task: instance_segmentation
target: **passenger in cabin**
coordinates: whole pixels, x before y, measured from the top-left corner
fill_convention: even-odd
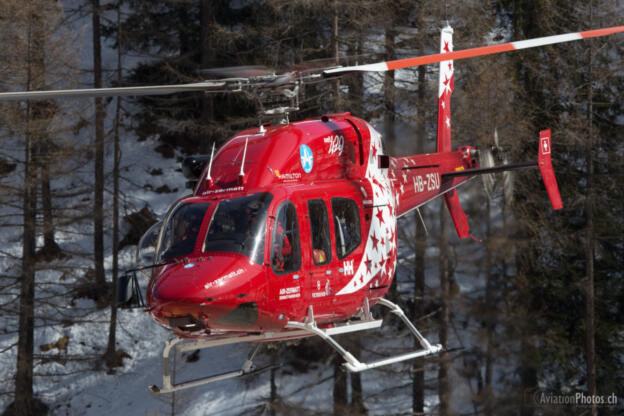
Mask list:
[[[279,221],[276,227],[276,235],[273,240],[278,245],[274,247],[275,252],[273,258],[274,265],[277,271],[283,271],[286,269],[284,267],[289,263],[292,252],[292,245],[289,238],[288,234],[285,230],[284,225]]]
[[[328,264],[330,260],[331,248],[329,227],[327,211],[325,203],[319,199],[316,199],[308,201],[308,210],[309,214],[312,240],[312,255],[314,264],[318,266]]]
[[[324,250],[315,248],[314,250],[313,248],[313,256],[315,264],[324,264],[326,261],[326,256]]]
[[[324,265],[327,261],[327,257],[325,251],[323,248],[323,236],[319,233],[313,233],[313,246],[312,244],[313,249],[312,251],[314,263],[317,265]]]
[[[253,244],[253,242],[256,237],[258,226],[257,221],[261,220],[258,216],[259,211],[262,206],[262,202],[258,199],[251,199],[244,209],[244,215],[241,220],[242,228],[244,228],[244,237],[243,246],[244,248],[248,247]]]

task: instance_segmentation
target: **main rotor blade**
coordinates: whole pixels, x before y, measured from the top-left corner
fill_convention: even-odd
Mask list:
[[[604,36],[624,32],[624,26],[613,27],[558,35],[544,37],[468,49],[444,53],[428,55],[423,56],[369,64],[330,69],[323,72],[323,76],[334,76],[352,72],[381,72],[435,63],[452,60],[456,60],[529,48],[573,41],[577,40]]]
[[[208,68],[197,70],[198,73],[230,78],[234,77],[239,78],[244,78],[268,76],[275,75],[277,71],[276,70],[265,66],[257,65],[246,65],[242,66],[236,66],[212,68]]]
[[[59,90],[35,91],[11,92],[0,93],[0,101],[30,100],[35,99],[52,99],[64,97],[92,97],[115,96],[165,95],[179,92],[198,91],[210,91],[220,89],[226,86],[226,82],[220,81],[203,81],[205,82],[174,85],[147,86],[131,87],[77,89]]]

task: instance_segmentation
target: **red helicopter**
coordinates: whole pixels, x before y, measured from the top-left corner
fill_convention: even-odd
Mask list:
[[[624,32],[624,26],[488,46],[453,52],[451,27],[442,29],[440,54],[365,65],[332,68],[308,73],[298,71],[277,75],[272,73],[173,86],[137,87],[9,93],[0,94],[0,100],[47,98],[74,96],[166,94],[183,91],[254,92],[279,89],[282,94],[292,100],[292,105],[267,111],[286,115],[297,108],[298,89],[303,82],[360,71],[386,71],[433,63],[440,63],[437,153],[392,157],[384,154],[382,137],[368,122],[347,113],[325,115],[312,119],[256,127],[240,132],[210,156],[189,157],[184,161],[184,173],[195,181],[194,193],[173,203],[166,216],[143,236],[138,246],[138,258],[151,273],[147,291],[147,310],[154,320],[172,330],[176,335],[164,348],[163,386],[150,386],[154,393],[166,393],[255,372],[252,361],[262,342],[286,340],[318,335],[344,357],[346,370],[357,372],[436,353],[443,348],[427,341],[397,305],[385,299],[397,266],[397,218],[441,196],[445,199],[459,238],[470,237],[467,218],[461,207],[456,188],[476,175],[537,165],[554,209],[563,207],[551,162],[551,137],[549,129],[539,133],[537,161],[493,166],[479,164],[479,151],[469,145],[452,150],[450,100],[454,87],[453,60]],[[361,362],[333,339],[334,335],[381,327],[382,320],[374,318],[370,308],[377,303],[388,308],[404,322],[421,345],[421,349],[370,363]],[[177,384],[171,378],[168,359],[172,347],[185,351],[249,341],[257,345],[240,370]],[[135,273],[121,278],[120,297],[125,302],[133,296],[142,300]]]

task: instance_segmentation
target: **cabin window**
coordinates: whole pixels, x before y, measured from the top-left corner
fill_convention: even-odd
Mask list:
[[[316,199],[308,201],[309,220],[310,220],[312,247],[312,255],[314,263],[317,266],[329,264],[331,261],[331,243],[329,222],[326,204],[322,199]]]
[[[207,209],[210,203],[189,203],[179,205],[172,213],[169,217],[164,228],[159,251],[159,261],[164,261],[171,258],[191,254],[194,250],[200,228]]]
[[[291,273],[299,270],[301,263],[300,242],[297,213],[293,203],[289,201],[285,201],[278,208],[273,229],[273,235],[271,247],[271,263],[273,270],[276,274],[282,274]]]
[[[357,203],[353,200],[345,198],[332,198],[331,202],[334,219],[334,223],[336,246],[336,251],[339,259],[345,258],[357,248],[361,242],[361,232],[359,214]]]
[[[140,263],[140,266],[146,266],[154,264],[156,260],[156,252],[160,230],[162,225],[162,221],[154,224],[144,233],[139,242],[137,250],[137,257]]]
[[[248,257],[257,264],[263,264],[265,241],[267,212],[273,197],[270,193],[259,193],[229,200],[222,200],[216,209],[206,236],[202,252],[231,252],[241,254]]]

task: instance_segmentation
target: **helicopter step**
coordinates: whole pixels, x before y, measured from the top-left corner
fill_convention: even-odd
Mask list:
[[[422,349],[408,353],[387,358],[369,363],[363,363],[356,358],[333,339],[327,329],[320,329],[314,324],[312,308],[311,306],[308,311],[308,317],[304,323],[294,322],[289,322],[287,327],[296,328],[307,331],[320,337],[327,342],[347,361],[343,364],[348,371],[353,372],[359,372],[383,366],[434,354],[441,352],[443,347],[439,344],[431,345],[428,341],[418,330],[407,317],[401,308],[397,305],[381,297],[378,301],[378,303],[388,308],[403,321],[420,344]],[[372,318],[368,305],[367,299],[365,299],[365,306],[363,309],[363,315],[368,318]]]
[[[261,346],[261,342],[280,341],[308,337],[315,335],[306,328],[302,329],[296,329],[280,332],[270,332],[239,336],[229,336],[189,341],[182,338],[172,338],[166,341],[163,351],[163,387],[152,385],[148,388],[155,394],[164,394],[238,377],[254,374],[267,370],[269,366],[257,370],[253,364],[253,359]],[[239,343],[252,342],[258,343],[240,369],[233,371],[176,384],[172,376],[169,361],[169,356],[173,348],[178,352],[183,352]],[[343,323],[321,330],[327,336],[343,334],[382,327],[382,320],[375,320],[368,312],[367,318],[360,321]]]

